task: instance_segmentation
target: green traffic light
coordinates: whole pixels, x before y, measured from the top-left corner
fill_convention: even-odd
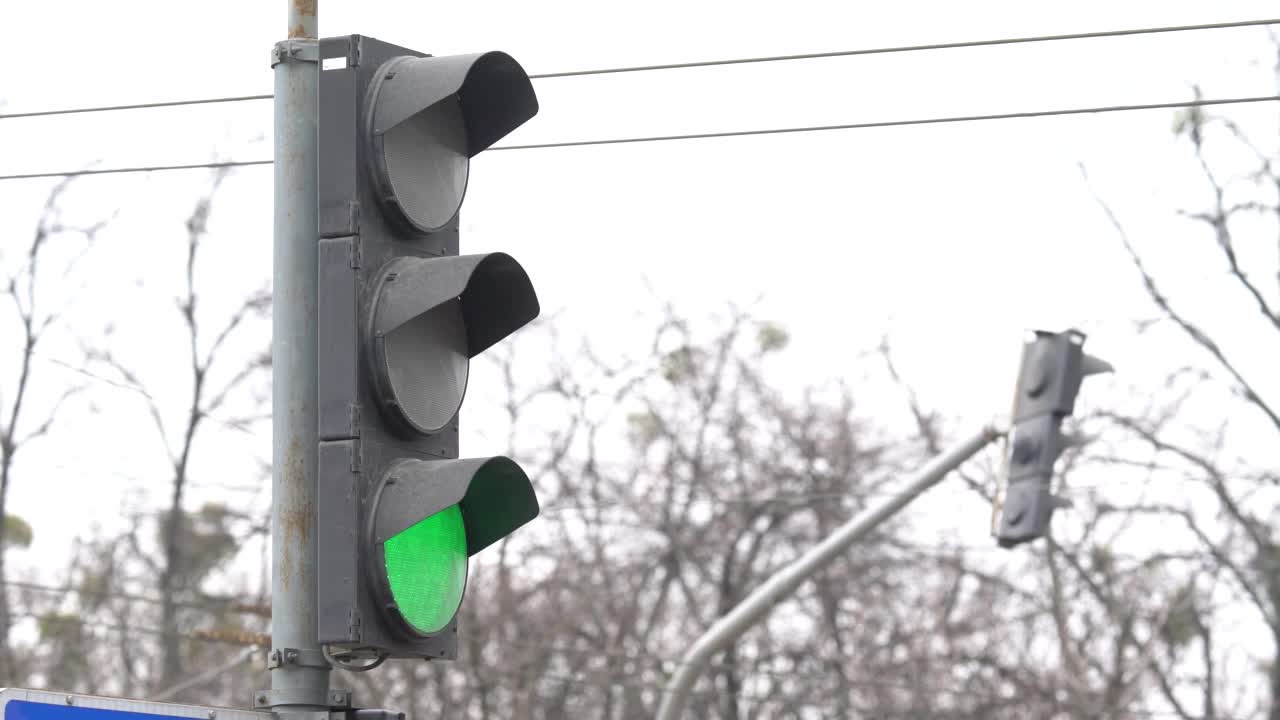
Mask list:
[[[468,560],[465,528],[460,506],[453,505],[422,520],[384,541],[385,566],[392,596],[400,614],[417,631],[423,634],[436,633],[446,627],[459,608],[466,583]]]

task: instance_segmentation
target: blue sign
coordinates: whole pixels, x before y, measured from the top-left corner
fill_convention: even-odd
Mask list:
[[[272,720],[270,711],[213,707],[209,706],[156,702],[17,688],[1,688],[0,693],[0,720]]]
[[[52,704],[19,700],[12,700],[4,706],[4,720],[153,720],[157,718],[169,718],[173,720],[189,720],[189,718],[177,715],[164,715],[61,704]]]

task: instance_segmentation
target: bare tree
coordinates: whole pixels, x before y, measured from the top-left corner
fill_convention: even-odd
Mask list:
[[[72,255],[71,265],[82,256],[107,220],[83,227],[64,222],[61,201],[73,178],[65,178],[53,187],[46,199],[30,240],[15,267],[5,278],[4,290],[16,317],[20,341],[12,346],[17,352],[17,375],[7,389],[8,405],[0,419],[0,517],[3,521],[3,530],[0,534],[0,683],[10,685],[21,679],[9,638],[13,620],[8,588],[9,575],[5,561],[7,548],[12,544],[23,545],[30,542],[32,529],[18,517],[8,512],[8,499],[14,477],[15,459],[24,446],[49,433],[64,403],[80,390],[79,386],[67,386],[51,404],[43,407],[31,407],[28,395],[33,385],[37,352],[45,335],[60,318],[63,299],[51,301],[43,291],[51,276],[43,263],[48,244],[76,239],[80,246]],[[69,267],[57,267],[56,272],[66,273]]]
[[[1280,146],[1262,149],[1234,119],[1193,108],[1179,115],[1174,129],[1185,140],[1208,193],[1206,207],[1179,212],[1219,257],[1226,284],[1196,283],[1194,294],[1177,293],[1172,269],[1156,270],[1143,248],[1169,238],[1146,240],[1132,233],[1108,203],[1099,199],[1159,319],[1134,323],[1138,334],[1181,339],[1188,352],[1174,355],[1166,373],[1149,383],[1135,382],[1132,403],[1086,413],[1077,429],[1094,441],[1067,455],[1059,477],[1075,507],[1056,518],[1051,538],[1021,550],[1022,558],[996,573],[982,555],[961,549],[921,558],[956,578],[950,614],[968,607],[979,617],[1003,623],[999,645],[962,632],[964,623],[935,627],[936,655],[951,673],[987,672],[1032,705],[1036,717],[1141,718],[1161,714],[1182,718],[1280,717],[1280,570],[1273,527],[1280,503],[1276,492],[1278,473],[1264,438],[1280,429],[1280,413],[1258,369],[1260,353],[1271,353],[1280,323],[1280,290],[1261,279],[1275,273],[1280,220]],[[1215,167],[1224,147],[1253,160],[1249,172],[1229,177]],[[908,399],[925,443],[936,447],[937,431],[913,394]],[[993,473],[967,479],[976,491],[988,493]],[[1238,670],[1242,660],[1261,670],[1265,684]],[[1242,639],[1267,647],[1260,656],[1245,653]],[[1244,609],[1257,632],[1241,632],[1237,626]],[[1234,309],[1215,321],[1214,309],[1235,302]],[[1251,324],[1249,343],[1240,344],[1237,332]]]
[[[144,540],[143,528],[152,526],[148,510],[134,517],[134,528],[122,537],[127,553],[119,554],[110,542],[81,558],[79,572],[93,576],[105,569],[140,565],[154,581],[158,593],[159,653],[146,682],[152,692],[176,686],[189,676],[188,668],[204,666],[209,662],[198,643],[186,650],[181,618],[191,599],[201,597],[201,584],[224,563],[233,558],[247,536],[266,533],[263,508],[235,509],[224,503],[208,504],[194,512],[187,509],[185,499],[199,470],[193,464],[193,453],[209,429],[245,433],[268,416],[258,409],[229,418],[223,414],[254,381],[264,379],[271,363],[265,340],[251,358],[229,354],[228,342],[249,327],[249,321],[267,318],[271,297],[265,289],[249,295],[209,330],[204,326],[209,317],[200,315],[202,294],[197,281],[199,261],[216,192],[229,173],[223,168],[213,174],[208,190],[196,201],[186,221],[185,284],[176,304],[183,334],[179,348],[187,366],[186,409],[177,420],[167,417],[159,398],[174,395],[157,391],[115,350],[109,347],[86,349],[91,365],[114,377],[114,381],[133,389],[144,405],[156,435],[166,454],[171,472],[167,508],[154,522],[157,534],[154,552]],[[138,679],[124,660],[126,685]],[[99,578],[95,581],[111,584],[119,579]]]
[[[1249,266],[1262,264],[1261,248],[1267,247],[1266,226],[1273,237],[1280,227],[1280,148],[1257,145],[1234,119],[1195,108],[1180,115],[1174,129],[1187,141],[1209,196],[1205,207],[1179,213],[1216,249],[1228,282],[1221,295],[1201,289],[1197,296],[1176,296],[1166,289],[1167,281],[1145,260],[1140,239],[1133,236],[1110,206],[1100,200],[1160,320],[1141,329],[1169,327],[1181,335],[1190,351],[1185,366],[1170,368],[1159,402],[1130,410],[1100,413],[1101,418],[1126,439],[1129,449],[1109,453],[1102,461],[1130,468],[1146,466],[1151,487],[1176,483],[1184,490],[1102,508],[1122,526],[1149,527],[1157,521],[1166,533],[1179,532],[1196,557],[1173,583],[1179,605],[1164,629],[1164,649],[1150,664],[1165,702],[1182,718],[1254,715],[1280,720],[1280,555],[1273,521],[1280,507],[1274,492],[1280,473],[1269,453],[1241,455],[1242,442],[1232,431],[1251,422],[1271,433],[1280,433],[1280,405],[1249,365],[1256,365],[1256,353],[1280,335],[1280,292],[1262,281],[1263,273]],[[1227,704],[1243,688],[1225,669],[1233,653],[1230,644],[1217,639],[1223,601],[1248,606],[1271,646],[1260,663],[1267,680],[1265,694]],[[1225,177],[1214,165],[1223,148],[1241,150],[1253,159],[1253,169],[1240,177]],[[1218,325],[1207,311],[1208,305],[1234,302],[1237,308]],[[1224,337],[1249,323],[1255,342],[1242,346]],[[1216,589],[1194,579],[1194,574],[1216,580]],[[1217,404],[1220,410],[1206,415],[1206,403]]]
[[[1119,540],[1132,530],[1132,512],[1119,517],[1103,489],[1088,483],[1118,462],[1110,449],[1094,442],[1068,450],[1058,469],[1058,492],[1074,501],[1071,510],[1058,513],[1048,539],[993,557],[988,548],[922,548],[914,565],[939,583],[938,591],[921,599],[937,606],[916,628],[931,646],[917,652],[932,665],[919,670],[964,676],[964,687],[993,702],[970,717],[1027,717],[1140,718],[1167,711],[1159,690],[1157,669],[1166,654],[1169,628],[1205,602],[1203,592],[1219,571],[1198,554],[1170,547],[1159,552],[1123,554],[1116,549]],[[941,424],[895,369],[887,343],[880,348],[890,375],[903,389],[923,447],[933,454],[940,449]],[[997,468],[990,464],[979,473],[959,472],[968,485],[989,504]],[[1093,412],[1068,429],[1080,438],[1106,437],[1107,419]],[[1125,472],[1155,469],[1149,464],[1125,465]]]

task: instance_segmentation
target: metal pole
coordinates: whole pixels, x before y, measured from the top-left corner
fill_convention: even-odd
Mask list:
[[[329,708],[329,668],[317,640],[316,579],[317,551],[314,517],[318,442],[317,417],[316,332],[318,235],[317,200],[317,126],[319,71],[317,34],[318,0],[288,0],[287,38],[274,46],[274,281],[272,361],[273,365],[272,595],[271,652],[269,659],[271,691],[257,693],[255,706],[304,711],[323,710]]]
[[[837,556],[938,482],[948,473],[1005,433],[993,426],[986,426],[977,434],[932,460],[915,475],[900,493],[845,523],[831,535],[791,564],[771,577],[699,637],[681,659],[680,665],[666,688],[656,720],[680,720],[690,691],[711,657],[729,645],[769,612],[776,603],[793,592],[809,577],[824,567]]]

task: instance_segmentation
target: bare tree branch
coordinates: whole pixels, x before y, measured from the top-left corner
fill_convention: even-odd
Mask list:
[[[1239,386],[1246,400],[1264,413],[1276,429],[1280,431],[1280,417],[1244,377],[1209,334],[1174,310],[1169,300],[1159,289],[1153,277],[1131,242],[1125,229],[1108,204],[1095,194],[1095,199],[1102,208],[1119,236],[1133,264],[1138,271],[1150,299],[1198,345],[1215,358],[1221,367],[1229,373]],[[1081,171],[1087,180],[1087,174],[1081,165]]]

